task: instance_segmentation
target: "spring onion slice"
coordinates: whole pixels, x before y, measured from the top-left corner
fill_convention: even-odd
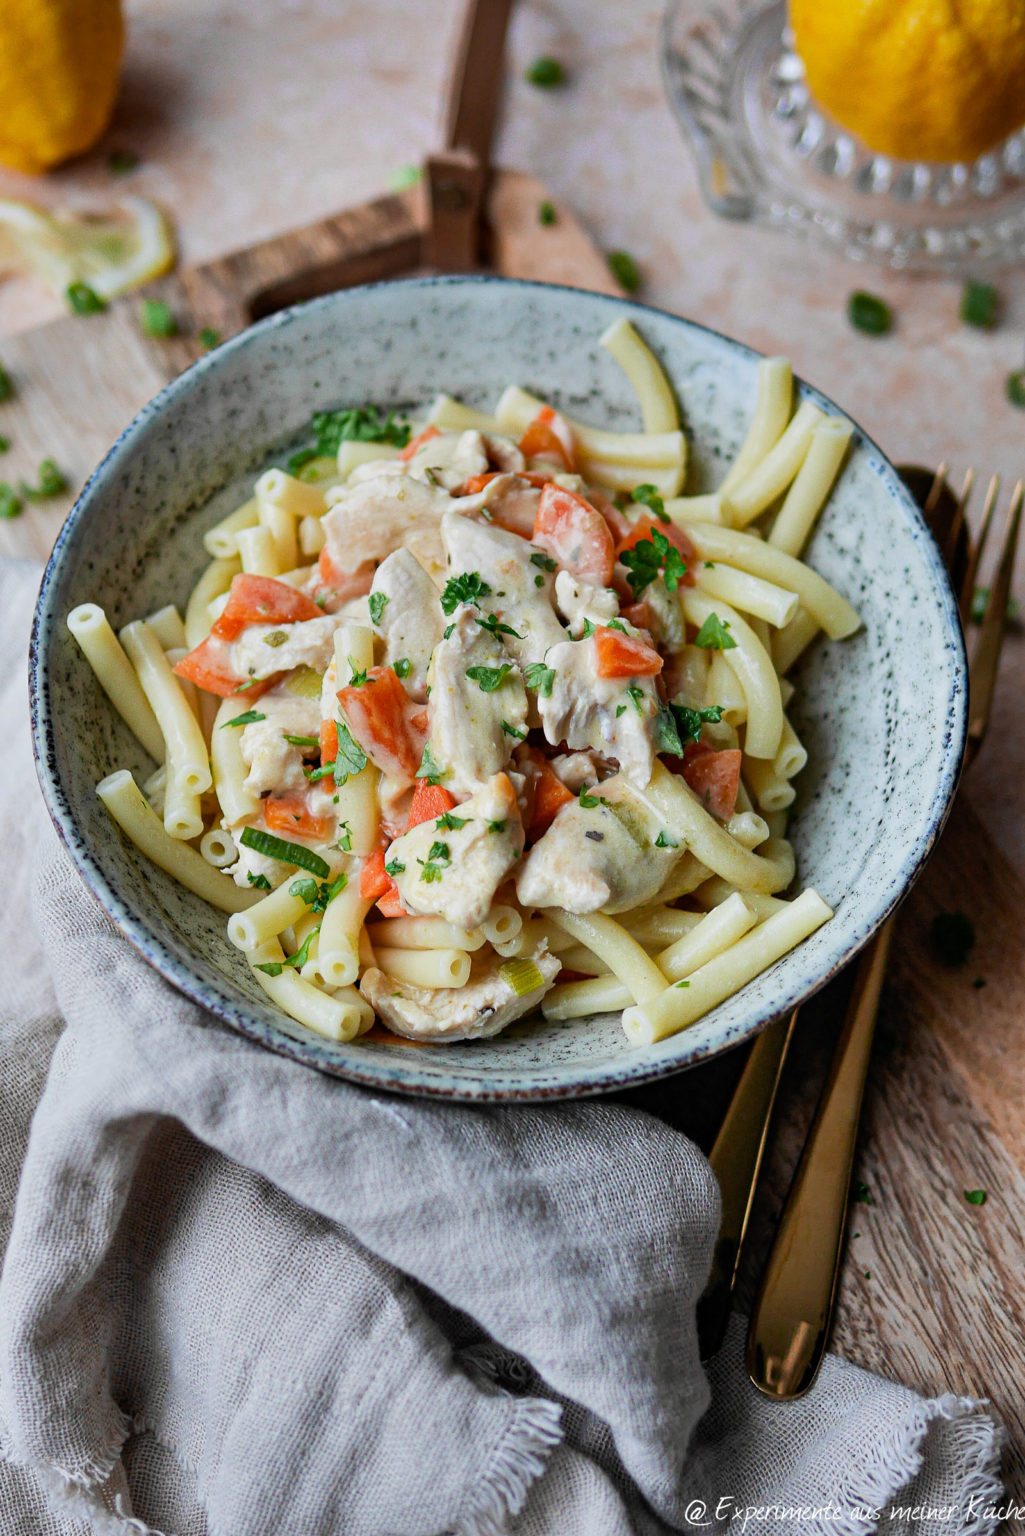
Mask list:
[[[241,833],[240,843],[255,852],[304,869],[322,878],[330,876],[330,867],[322,857],[304,846],[287,841],[260,829],[246,826]]]
[[[533,960],[525,957],[518,957],[503,963],[499,970],[499,975],[502,980],[512,987],[518,997],[524,997],[545,985],[545,978]]]

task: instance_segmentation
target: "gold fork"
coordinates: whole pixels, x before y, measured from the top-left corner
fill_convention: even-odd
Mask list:
[[[877,1009],[893,927],[892,918],[883,925],[861,956],[847,1013],[828,1078],[784,1208],[753,1309],[748,1332],[747,1367],[753,1383],[768,1396],[789,1400],[805,1394],[815,1379],[829,1335],[845,1229],[851,1171]],[[996,571],[969,668],[969,718],[964,766],[970,765],[981,746],[989,720],[1022,513],[1023,483],[1019,480],[1010,499]],[[989,482],[978,539],[973,549],[964,518],[974,479],[970,474],[949,520],[940,513],[945,476],[939,471],[923,508],[953,579],[958,579],[958,604],[963,623],[970,611],[979,558],[991,525],[999,490],[996,476]]]

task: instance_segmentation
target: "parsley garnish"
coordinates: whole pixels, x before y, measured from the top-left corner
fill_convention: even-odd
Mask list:
[[[584,626],[581,635],[577,638],[584,640],[594,635],[596,631],[596,627],[590,619],[585,617],[584,622]]]
[[[113,149],[108,156],[107,167],[112,175],[125,175],[134,171],[140,164],[139,156],[133,151],[129,149]]]
[[[858,291],[851,294],[847,302],[847,317],[852,327],[868,335],[877,336],[888,333],[892,326],[892,313],[885,301],[878,297],[863,291]]]
[[[685,705],[673,703],[659,706],[655,722],[656,751],[680,757],[689,741],[700,741],[702,723],[719,723],[723,713],[722,707],[717,705],[699,709],[694,709]]]
[[[289,842],[261,829],[246,825],[240,834],[240,843],[258,853],[304,869],[322,878],[327,878],[330,873],[330,867],[323,858],[305,846]]]
[[[9,374],[4,366],[0,363],[0,402],[10,398],[13,392],[13,386]]]
[[[556,670],[547,666],[542,662],[534,662],[528,664],[524,669],[524,680],[528,688],[537,692],[541,697],[550,698],[556,676]]]
[[[661,522],[667,523],[671,520],[664,507],[664,501],[654,484],[646,483],[636,487],[632,494],[632,500],[636,503],[646,505]]]
[[[722,621],[715,613],[711,613],[702,624],[693,643],[702,648],[724,651],[736,647],[736,642],[729,633],[729,621]]]
[[[445,810],[436,820],[436,828],[441,831],[461,830],[472,818],[460,818]]]
[[[1005,393],[1009,402],[1019,408],[1025,408],[1025,369],[1011,372],[1007,376],[1005,382]]]
[[[623,622],[619,618],[611,619],[606,627],[625,634],[628,632]]]
[[[214,328],[208,326],[202,328],[198,334],[198,339],[201,346],[206,350],[211,350],[220,344],[221,338],[221,333]]]
[[[619,718],[626,712],[627,706],[622,704],[617,706],[615,712],[615,717]]]
[[[613,276],[624,290],[629,293],[635,292],[640,288],[641,280],[639,268],[634,258],[628,252],[617,250],[607,254],[607,264]]]
[[[243,727],[266,719],[265,714],[254,709],[251,709],[228,721],[224,722],[220,728],[237,727]]]
[[[515,727],[503,719],[501,723],[503,731],[511,737],[518,740],[526,740],[526,732]]]
[[[557,221],[557,217],[556,210],[553,203],[548,200],[543,200],[539,203],[538,212],[539,223],[543,226],[553,226]]]
[[[343,852],[350,852],[352,845],[351,827],[348,821],[343,821],[340,823],[341,833],[334,846]]]
[[[399,448],[407,446],[410,435],[409,423],[397,419],[393,411],[382,421],[379,410],[375,406],[346,408],[334,411],[313,413],[312,425],[318,456],[337,455],[342,441],[381,442]]]
[[[999,305],[997,291],[992,285],[970,281],[965,283],[962,291],[960,309],[960,317],[963,323],[979,328],[990,329],[996,321]]]
[[[644,711],[644,701],[646,697],[644,690],[638,685],[634,684],[628,686],[625,691],[632,701],[638,713],[643,715]]]
[[[428,861],[442,863],[447,865],[451,863],[451,854],[449,845],[445,842],[441,841],[435,841],[431,846],[428,853]]]
[[[354,687],[360,687],[366,684],[368,680],[367,670],[357,668],[353,659],[350,655],[348,659],[350,674],[349,680],[347,686]]]
[[[690,980],[681,980],[674,983],[674,986],[678,988],[689,988],[690,984]]]
[[[854,1187],[853,1194],[853,1200],[859,1203],[863,1203],[870,1206],[875,1204],[875,1200],[868,1187],[864,1181],[858,1180]]]
[[[487,832],[490,834],[498,834],[502,833],[506,830],[507,822],[504,820],[498,820],[494,821],[490,821],[487,826]]]
[[[140,309],[140,323],[145,334],[156,339],[168,339],[178,334],[178,323],[170,307],[165,301],[157,299],[143,299]]]
[[[346,783],[350,775],[356,774],[366,767],[368,759],[360,746],[354,741],[348,728],[341,721],[337,721],[338,751],[333,766],[334,781],[340,786]]]
[[[466,669],[466,676],[477,683],[481,691],[485,693],[493,693],[502,685],[511,670],[511,663],[503,663],[498,667],[476,666]]]
[[[594,808],[599,804],[599,797],[588,793],[583,786],[580,788],[578,799],[580,806],[587,809]]]
[[[551,573],[557,569],[556,562],[553,558],[546,554],[541,552],[533,552],[530,557],[531,563],[543,571]]]
[[[372,623],[376,626],[380,625],[384,610],[389,601],[388,594],[378,591],[370,593],[368,603]]]
[[[257,969],[271,976],[279,976],[285,967],[300,970],[304,966],[309,956],[309,951],[313,940],[319,931],[319,925],[310,931],[300,948],[292,955],[280,962],[270,962],[257,965]]]
[[[304,748],[314,748],[319,746],[319,739],[315,737],[283,733],[284,739],[292,746]],[[262,715],[257,718],[264,718]]]
[[[628,569],[627,581],[636,599],[662,570],[668,591],[675,591],[680,581],[687,573],[687,565],[677,548],[659,530],[652,528],[650,538],[640,539],[633,547],[622,552],[619,559]]]
[[[964,911],[940,912],[933,918],[930,929],[930,937],[934,948],[944,962],[953,966],[963,964],[974,945],[976,936],[974,926]]]
[[[269,891],[273,888],[266,875],[262,873],[255,875],[250,871],[247,871],[247,880],[251,887]]]
[[[506,634],[518,638],[524,637],[508,625],[499,621],[495,613],[489,613],[486,618],[477,618],[478,624],[494,635]]]
[[[429,743],[426,743],[424,749],[421,764],[415,777],[426,779],[428,783],[437,784],[448,771],[440,766],[433,759]]]
[[[399,658],[393,665],[393,670],[400,679],[404,679],[408,677],[412,669],[412,661],[408,658]]]
[[[419,860],[416,861],[421,865],[421,873],[420,880],[426,883],[435,883],[441,881],[443,874],[442,868],[434,862]]]
[[[104,312],[107,308],[107,302],[87,283],[80,281],[74,281],[65,289],[65,297],[72,312],[77,315],[84,316]]]
[[[405,872],[406,865],[398,859],[393,859],[385,864],[385,871],[393,879],[398,875]]]
[[[315,913],[323,913],[331,900],[347,887],[348,881],[347,875],[343,871],[332,884],[308,878],[295,880],[289,886],[289,894],[300,897]]]
[[[981,1206],[986,1202],[987,1194],[984,1189],[979,1188],[971,1190],[965,1190],[964,1195],[965,1201],[974,1206]]]
[[[66,478],[53,459],[45,458],[39,466],[37,486],[32,487],[22,481],[19,486],[19,494],[27,500],[38,501],[59,495],[67,489]]]
[[[679,848],[679,843],[673,839],[664,831],[660,831],[653,845],[657,848]]]
[[[534,584],[536,588],[542,588],[544,585],[544,576],[540,573],[534,576]]]
[[[474,604],[479,607],[481,598],[490,595],[492,590],[487,582],[476,572],[469,572],[459,576],[449,578],[440,598],[442,609],[446,615],[451,615],[459,604]]]
[[[326,765],[314,768],[304,767],[303,771],[308,780],[312,783],[319,781],[334,774],[335,764],[331,763]]]

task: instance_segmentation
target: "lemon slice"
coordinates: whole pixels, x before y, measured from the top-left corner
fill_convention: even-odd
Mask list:
[[[0,272],[30,273],[42,279],[61,298],[72,283],[84,282],[106,301],[167,272],[176,262],[172,233],[162,212],[145,198],[126,197],[117,209],[98,215],[69,211],[44,212],[29,203],[0,198]]]

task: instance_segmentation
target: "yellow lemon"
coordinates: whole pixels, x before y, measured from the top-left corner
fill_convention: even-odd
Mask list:
[[[161,275],[173,266],[175,258],[174,240],[164,215],[156,205],[140,197],[124,197],[119,207],[98,215],[71,210],[46,212],[22,201],[0,199],[0,272],[32,273],[42,278],[59,297],[65,295],[72,284],[85,283],[104,301]]]
[[[120,0],[1,0],[0,19],[0,163],[20,171],[38,173],[92,146],[106,127],[116,99],[123,35]]]
[[[790,20],[811,93],[822,107],[874,151],[899,158],[944,161],[969,161],[996,145],[1025,121],[1025,0],[790,0]]]

